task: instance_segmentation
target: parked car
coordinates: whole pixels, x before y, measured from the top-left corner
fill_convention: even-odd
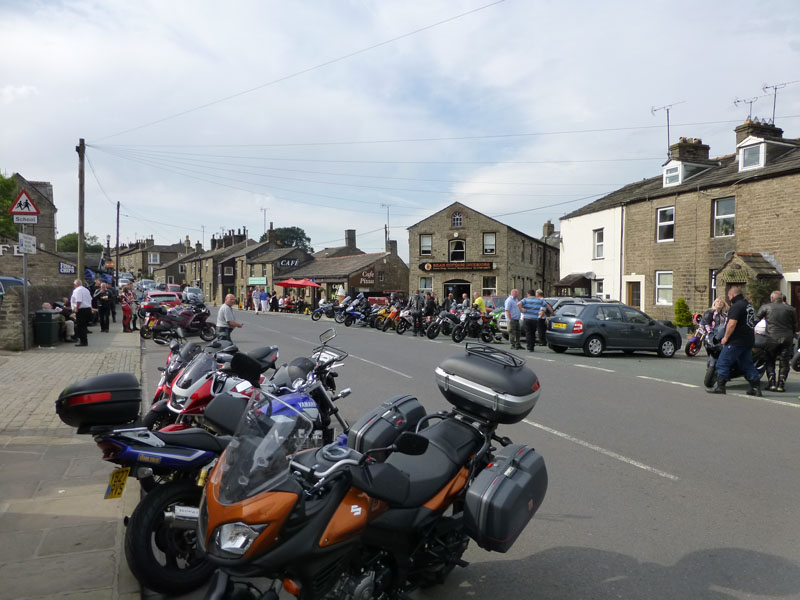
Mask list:
[[[169,307],[179,306],[182,303],[179,294],[174,292],[160,291],[150,291],[145,296],[145,303],[156,302],[164,306]]]
[[[136,279],[135,278],[132,273],[128,272],[119,272],[117,278],[118,276],[118,281],[122,279],[126,279],[132,282]]]
[[[593,298],[552,297],[545,297],[544,299],[554,310],[559,306],[572,301],[576,301],[581,303],[588,302],[603,302],[599,299]],[[497,324],[499,330],[504,339],[508,340],[509,336],[508,331],[508,323],[504,312],[498,316]],[[499,301],[498,308],[503,310],[506,297],[498,297]],[[521,326],[520,333],[520,340],[525,339],[525,330]]]
[[[495,311],[503,308],[506,297],[498,296],[482,296],[486,307],[486,311],[490,314]]]
[[[184,303],[198,304],[204,302],[204,297],[203,293],[201,289],[196,287],[187,287],[183,289],[182,296]]]
[[[570,348],[580,348],[588,356],[596,357],[608,350],[620,350],[628,354],[638,351],[657,352],[660,357],[672,357],[681,347],[681,335],[671,322],[655,320],[636,308],[621,303],[577,303],[562,304],[548,324],[546,335],[548,347],[557,352],[564,352]]]

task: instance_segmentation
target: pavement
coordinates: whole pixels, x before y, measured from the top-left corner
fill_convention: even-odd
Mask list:
[[[90,436],[76,434],[74,429],[62,423],[55,411],[55,401],[63,388],[79,379],[115,371],[131,372],[141,379],[140,337],[135,333],[123,333],[119,322],[111,323],[111,333],[101,333],[98,327],[92,327],[88,347],[76,347],[71,343],[35,348],[23,353],[0,353],[0,488],[0,600],[25,599],[138,600],[141,595],[140,586],[127,568],[123,547],[125,516],[131,513],[139,498],[139,487],[130,479],[122,499],[103,500],[108,478],[114,466],[101,460],[100,452]]]

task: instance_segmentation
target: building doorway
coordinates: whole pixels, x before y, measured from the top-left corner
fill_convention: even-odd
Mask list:
[[[627,301],[628,305],[632,306],[640,310],[642,309],[641,302],[641,282],[627,282]]]
[[[446,298],[449,293],[453,293],[454,297],[459,303],[462,302],[463,293],[467,293],[467,298],[471,298],[471,286],[469,281],[457,279],[444,282],[443,287],[443,294],[442,298]]]

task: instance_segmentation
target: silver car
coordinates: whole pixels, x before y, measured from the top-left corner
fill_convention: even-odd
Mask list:
[[[204,298],[203,293],[201,289],[196,287],[186,287],[182,292],[182,299],[184,303],[191,304],[200,304],[204,302]]]

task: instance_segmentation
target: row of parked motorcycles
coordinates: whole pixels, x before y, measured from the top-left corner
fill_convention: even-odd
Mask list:
[[[92,436],[105,460],[118,466],[111,474],[106,497],[120,497],[129,478],[138,479],[142,499],[126,522],[125,553],[130,569],[146,588],[168,594],[187,593],[211,580],[206,597],[277,600],[281,592],[306,600],[382,600],[402,597],[411,590],[441,583],[452,569],[468,565],[461,557],[471,539],[488,551],[507,552],[542,503],[547,487],[547,471],[541,454],[498,433],[498,426],[520,422],[531,412],[540,395],[540,381],[521,358],[492,346],[468,343],[462,352],[443,361],[434,372],[440,389],[453,409],[430,414],[413,395],[393,396],[351,424],[340,414],[339,401],[350,394],[349,387],[337,392],[337,371],[349,354],[330,345],[336,332],[329,328],[309,356],[301,356],[279,366],[277,346],[265,346],[246,352],[218,340],[206,346],[173,338],[150,409],[140,415],[142,390],[133,373],[111,373],[76,382],[61,393],[55,405],[59,417],[82,434]],[[269,580],[266,590],[255,583]]]
[[[360,293],[356,298],[347,297],[340,303],[323,303],[311,313],[312,320],[317,321],[324,316],[349,327],[355,324],[378,329],[385,332],[391,330],[400,335],[409,330],[414,331],[414,314],[401,300],[385,305],[373,305]],[[460,304],[450,310],[437,310],[434,315],[423,317],[421,333],[431,339],[435,339],[440,334],[451,337],[455,343],[461,343],[466,338],[480,339],[483,343],[491,343],[501,337],[497,325],[497,318],[501,311],[486,315],[475,307],[464,309]]]

